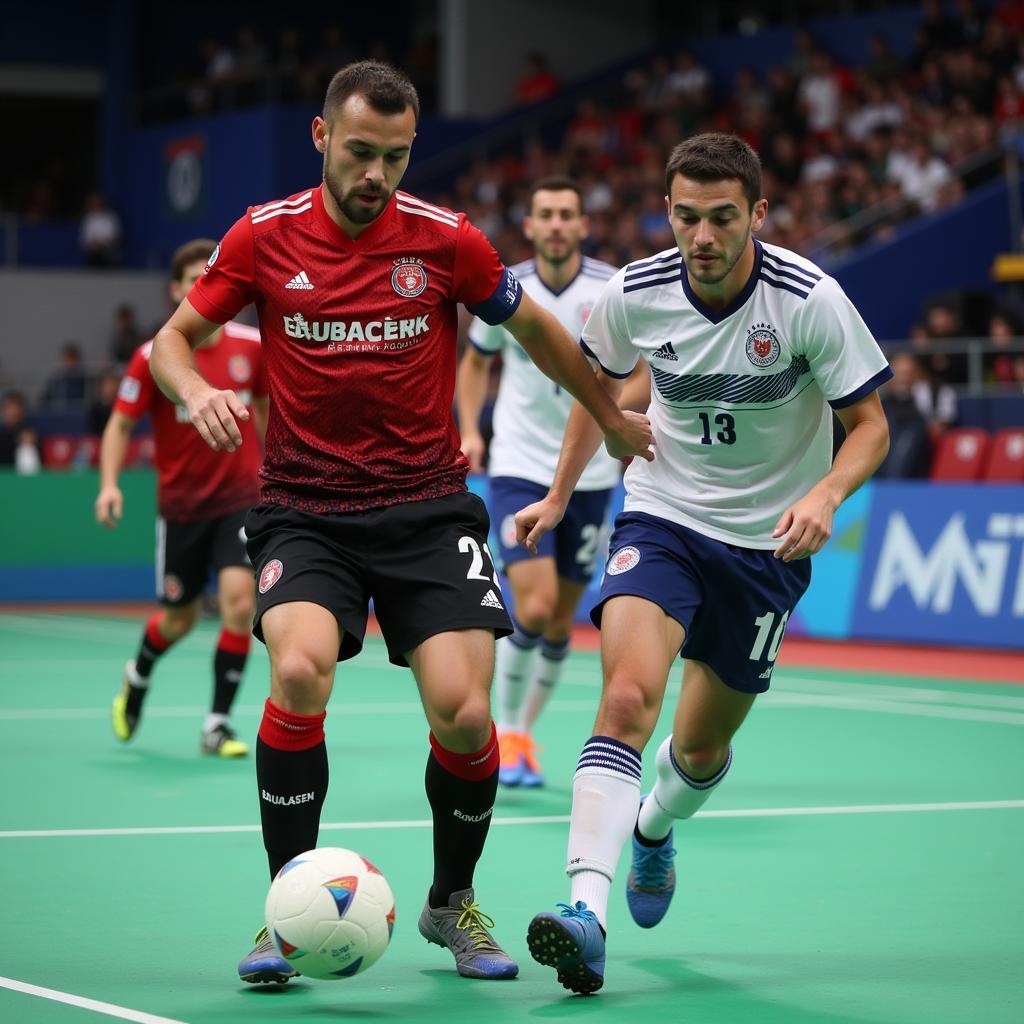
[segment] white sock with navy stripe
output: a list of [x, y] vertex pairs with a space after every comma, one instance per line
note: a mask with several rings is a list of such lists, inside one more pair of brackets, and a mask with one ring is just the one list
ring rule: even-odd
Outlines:
[[542, 639], [542, 634], [526, 632], [519, 623], [513, 619], [514, 634], [497, 641], [494, 683], [497, 725], [499, 731], [518, 731], [520, 726], [521, 710], [537, 649]]
[[654, 788], [641, 807], [637, 825], [638, 831], [644, 838], [654, 840], [664, 839], [672, 828], [674, 820], [690, 818], [706, 801], [713, 791], [724, 778], [732, 763], [732, 749], [730, 745], [725, 763], [715, 775], [706, 780], [696, 780], [687, 775], [674, 757], [671, 734], [660, 746], [656, 756], [657, 780]]
[[559, 642], [544, 640], [541, 646], [535, 673], [531, 679], [528, 688], [520, 726], [520, 732], [531, 733], [533, 727], [551, 696], [560, 678], [570, 647], [570, 639]]
[[640, 796], [641, 754], [630, 746], [610, 737], [592, 735], [583, 748], [574, 778], [568, 849], [567, 873], [571, 879], [571, 904], [581, 900], [595, 913], [601, 925], [605, 928], [610, 888], [623, 846], [630, 835], [635, 821]]

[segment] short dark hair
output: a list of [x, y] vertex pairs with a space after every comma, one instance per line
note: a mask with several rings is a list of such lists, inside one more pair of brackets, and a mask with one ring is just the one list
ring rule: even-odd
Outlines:
[[322, 116], [328, 122], [350, 96], [357, 94], [363, 97], [372, 109], [382, 114], [400, 114], [408, 107], [412, 108], [415, 120], [419, 120], [420, 106], [418, 94], [410, 79], [402, 71], [382, 61], [364, 60], [346, 65], [333, 76], [326, 92]]
[[754, 150], [739, 137], [723, 133], [704, 133], [692, 137], [677, 145], [671, 153], [666, 168], [666, 195], [670, 195], [672, 183], [677, 174], [696, 181], [711, 182], [732, 179], [739, 180], [751, 208], [762, 196], [762, 180], [760, 159]]
[[583, 195], [581, 187], [574, 179], [564, 175], [551, 175], [540, 179], [533, 184], [530, 191], [528, 209], [532, 210], [533, 200], [538, 191], [573, 191], [577, 196], [581, 213], [583, 212]]
[[173, 254], [171, 262], [171, 269], [172, 279], [179, 283], [183, 280], [186, 268], [190, 265], [200, 260], [207, 262], [214, 251], [217, 247], [218, 243], [212, 239], [198, 238], [185, 243], [177, 248]]

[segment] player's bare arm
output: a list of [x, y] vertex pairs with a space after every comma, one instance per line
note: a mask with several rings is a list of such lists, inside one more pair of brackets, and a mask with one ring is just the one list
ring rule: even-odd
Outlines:
[[171, 400], [187, 407], [191, 421], [208, 445], [214, 450], [234, 451], [243, 442], [236, 420], [248, 420], [250, 413], [233, 391], [215, 389], [198, 373], [192, 351], [221, 325], [202, 317], [185, 298], [154, 340], [150, 358], [151, 372], [156, 383]]
[[773, 538], [782, 538], [774, 556], [788, 562], [819, 552], [831, 536], [834, 511], [875, 472], [889, 450], [888, 424], [877, 391], [868, 396], [836, 412], [846, 431], [846, 438], [836, 455], [832, 468], [802, 499], [788, 509], [779, 520], [772, 534]]
[[650, 405], [651, 395], [651, 385], [650, 370], [646, 361], [641, 359], [630, 376], [626, 380], [618, 399], [618, 403], [621, 409], [645, 414]]
[[119, 474], [124, 465], [132, 433], [137, 419], [115, 409], [109, 417], [101, 439], [99, 460], [100, 478], [99, 492], [94, 504], [96, 522], [109, 528], [115, 528], [123, 515], [123, 495], [119, 487]]
[[485, 446], [484, 440], [479, 430], [479, 420], [486, 398], [492, 358], [468, 344], [459, 364], [456, 388], [456, 399], [461, 440], [460, 447], [470, 464], [471, 472], [481, 473]]
[[[563, 517], [569, 501], [582, 473], [601, 443], [602, 435], [600, 427], [578, 402], [573, 405], [566, 427], [555, 475], [547, 496], [519, 511], [515, 517], [518, 543], [524, 546], [533, 554], [537, 553], [537, 543], [543, 535], [556, 527]], [[624, 381], [609, 376], [599, 369], [594, 373], [598, 384], [613, 402], [623, 393]], [[639, 413], [627, 412], [627, 417], [638, 417]]]
[[558, 320], [524, 293], [516, 313], [503, 325], [516, 339], [541, 371], [569, 392], [597, 422], [604, 434], [606, 447], [612, 458], [638, 456], [648, 461], [655, 457], [651, 448], [653, 437], [646, 416], [623, 412], [596, 379], [578, 346]]

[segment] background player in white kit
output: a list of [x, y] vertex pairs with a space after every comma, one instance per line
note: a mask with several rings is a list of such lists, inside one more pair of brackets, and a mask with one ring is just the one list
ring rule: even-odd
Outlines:
[[[539, 371], [508, 330], [475, 317], [469, 330], [469, 343], [459, 365], [457, 392], [461, 445], [474, 472], [482, 472], [485, 444], [479, 425], [494, 355], [502, 354], [501, 381], [493, 417], [493, 434], [488, 461], [491, 520], [497, 527], [502, 563], [513, 592], [515, 634], [498, 641], [494, 685], [501, 756], [499, 783], [510, 786], [541, 786], [543, 782], [532, 739], [532, 728], [557, 683], [568, 652], [575, 609], [605, 551], [607, 511], [612, 491], [618, 481], [622, 464], [600, 449], [585, 467], [559, 526], [543, 538], [536, 559], [516, 542], [514, 514], [520, 507], [543, 498], [552, 482], [573, 398]], [[548, 177], [535, 183], [522, 231], [535, 248], [535, 258], [511, 268], [526, 290], [577, 338], [602, 289], [617, 268], [582, 255], [579, 248], [589, 229], [579, 186], [567, 177]]]
[[[582, 344], [613, 396], [641, 356], [651, 367], [650, 419], [659, 458], [629, 465], [625, 511], [617, 518], [595, 621], [601, 628], [603, 692], [593, 735], [584, 746], [574, 779], [568, 853], [571, 899], [561, 912], [537, 914], [527, 936], [533, 958], [556, 969], [562, 985], [580, 993], [597, 991], [603, 982], [608, 894], [622, 846], [632, 831], [633, 860], [626, 898], [635, 922], [649, 928], [662, 920], [674, 891], [672, 822], [692, 816], [724, 778], [732, 759], [731, 741], [758, 693], [767, 689], [789, 615], [810, 581], [809, 557], [829, 540], [834, 510], [878, 467], [888, 449], [888, 427], [875, 390], [893, 374], [865, 324], [835, 280], [798, 254], [753, 240], [766, 215], [758, 156], [739, 138], [715, 133], [693, 137], [675, 148], [666, 167], [667, 209], [678, 248], [626, 266], [607, 286], [584, 328]], [[597, 446], [596, 427], [581, 409], [573, 408], [554, 485], [546, 498], [517, 515], [519, 535], [530, 550], [558, 522], [581, 468]], [[657, 722], [671, 665], [680, 650], [687, 660], [672, 733], [657, 750], [657, 784], [640, 804], [641, 753]], [[832, 463], [831, 410], [835, 409], [848, 435]]]

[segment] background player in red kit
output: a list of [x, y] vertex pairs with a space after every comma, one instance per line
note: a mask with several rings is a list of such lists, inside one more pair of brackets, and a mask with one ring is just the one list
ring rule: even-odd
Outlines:
[[[102, 438], [100, 456], [100, 490], [94, 506], [97, 521], [114, 528], [123, 513], [123, 496], [118, 483], [136, 421], [148, 411], [153, 424], [158, 477], [157, 590], [164, 609], [149, 618], [136, 657], [127, 663], [122, 689], [113, 702], [112, 721], [116, 737], [125, 742], [136, 732], [155, 661], [192, 628], [211, 567], [216, 572], [222, 628], [214, 657], [214, 686], [211, 707], [202, 731], [201, 751], [225, 757], [245, 756], [249, 748], [233, 732], [228, 719], [247, 659], [254, 602], [253, 571], [246, 554], [243, 527], [245, 512], [257, 501], [261, 438], [266, 424], [267, 386], [258, 330], [229, 322], [205, 340], [196, 357], [204, 378], [236, 393], [239, 402], [256, 413], [240, 426], [250, 444], [236, 457], [211, 451], [197, 436], [184, 407], [171, 402], [158, 391], [150, 371], [151, 341], [138, 348], [130, 362]], [[172, 260], [171, 297], [179, 303], [202, 273], [217, 243], [199, 238], [179, 247]]]
[[[620, 412], [601, 388], [572, 337], [524, 293], [483, 235], [465, 217], [396, 190], [409, 159], [420, 104], [408, 78], [384, 64], [363, 61], [338, 71], [312, 128], [314, 145], [324, 156], [324, 185], [250, 210], [229, 230], [203, 276], [155, 340], [152, 368], [162, 387], [185, 403], [200, 434], [215, 450], [245, 449], [238, 426], [249, 414], [233, 393], [212, 387], [196, 369], [191, 349], [250, 300], [257, 305], [273, 394], [260, 503], [245, 521], [258, 584], [255, 634], [268, 645], [272, 687], [259, 731], [256, 764], [264, 842], [272, 875], [298, 853], [315, 846], [328, 776], [323, 724], [337, 663], [360, 651], [371, 596], [392, 663], [412, 668], [431, 731], [425, 785], [434, 820], [434, 876], [418, 926], [423, 937], [452, 951], [460, 975], [482, 978], [513, 978], [519, 968], [494, 940], [473, 892], [473, 872], [484, 844], [496, 792], [499, 756], [488, 700], [496, 636], [512, 632], [487, 546], [488, 518], [482, 502], [465, 489], [467, 469], [452, 414], [455, 373], [457, 302], [491, 323], [503, 322], [541, 369], [579, 398], [602, 425], [611, 454], [651, 456], [647, 418]], [[246, 981], [285, 981], [295, 973], [262, 931], [238, 971]]]

